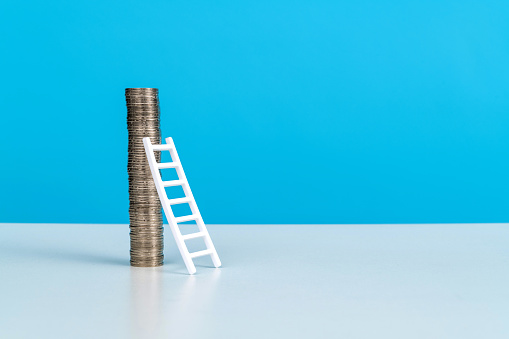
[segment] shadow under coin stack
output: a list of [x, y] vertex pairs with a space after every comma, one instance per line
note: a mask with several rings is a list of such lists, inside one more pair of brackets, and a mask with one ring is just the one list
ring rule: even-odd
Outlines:
[[[127, 88], [125, 92], [127, 109], [127, 125], [129, 138], [128, 151], [129, 196], [130, 202], [129, 212], [130, 218], [130, 240], [131, 248], [130, 253], [132, 266], [147, 267], [159, 266], [163, 264], [163, 240], [162, 209], [149, 167], [142, 139], [149, 136], [153, 144], [161, 144], [160, 121], [160, 114], [157, 88]], [[160, 162], [161, 152], [155, 152], [156, 160]]]

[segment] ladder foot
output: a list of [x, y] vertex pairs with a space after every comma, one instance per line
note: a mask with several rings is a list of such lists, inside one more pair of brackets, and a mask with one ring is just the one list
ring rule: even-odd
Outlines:
[[215, 267], [218, 268], [222, 266], [220, 265], [222, 265], [220, 260], [218, 256], [217, 255], [217, 254], [212, 256], [212, 260]]

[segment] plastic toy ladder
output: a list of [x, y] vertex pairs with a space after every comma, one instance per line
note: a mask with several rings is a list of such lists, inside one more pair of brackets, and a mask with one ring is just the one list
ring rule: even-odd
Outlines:
[[[148, 161], [156, 188], [164, 211], [169, 223], [172, 232], [189, 274], [194, 274], [196, 269], [192, 259], [197, 257], [210, 255], [215, 267], [220, 267], [221, 263], [206, 227], [197, 206], [184, 172], [174, 144], [172, 138], [166, 138], [166, 144], [158, 145], [152, 145], [149, 137], [144, 137], [143, 141]], [[185, 241], [193, 238], [203, 238], [206, 246], [205, 250], [192, 253], [188, 251]], [[181, 234], [178, 223], [195, 220], [199, 228], [199, 232], [185, 235]], [[171, 205], [188, 203], [192, 212], [192, 215], [177, 217], [174, 216]], [[182, 186], [186, 197], [174, 199], [168, 199], [164, 188], [172, 186]], [[178, 180], [168, 181], [162, 181], [161, 175], [159, 169], [175, 168], [178, 176]], [[157, 163], [154, 153], [154, 151], [169, 151], [173, 162], [163, 163]]]

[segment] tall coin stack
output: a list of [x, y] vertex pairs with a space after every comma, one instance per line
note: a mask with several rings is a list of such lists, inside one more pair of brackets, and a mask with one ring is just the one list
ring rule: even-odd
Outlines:
[[[163, 240], [162, 209], [149, 167], [142, 139], [146, 137], [150, 137], [152, 144], [161, 144], [159, 99], [158, 101], [158, 88], [127, 88], [125, 92], [127, 109], [128, 147], [128, 166], [130, 207], [129, 208], [130, 222], [131, 266], [151, 267], [163, 265]], [[160, 162], [160, 152], [155, 152], [156, 160]]]

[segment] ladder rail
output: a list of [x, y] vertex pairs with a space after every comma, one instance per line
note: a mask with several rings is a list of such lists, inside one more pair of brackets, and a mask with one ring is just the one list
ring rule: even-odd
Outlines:
[[160, 172], [157, 167], [157, 162], [154, 154], [154, 150], [149, 137], [144, 137], [143, 141], [146, 152], [149, 165], [160, 200], [165, 214], [170, 224], [170, 228], [175, 239], [178, 248], [189, 274], [195, 274], [196, 269], [189, 252], [180, 232], [176, 227], [177, 224], [172, 210], [169, 204], [166, 203], [166, 194]]
[[221, 267], [221, 262], [218, 256], [207, 229], [205, 226], [203, 219], [196, 203], [196, 201], [189, 185], [182, 165], [172, 138], [170, 137], [165, 139], [167, 144], [171, 145], [170, 152], [173, 161], [181, 165], [175, 168], [179, 179], [188, 184], [182, 186], [186, 197], [190, 198], [191, 202], [189, 204], [192, 214], [197, 216], [196, 222], [200, 231], [201, 232], [205, 233], [204, 240], [207, 250], [211, 251], [211, 256], [213, 263], [215, 267]]

